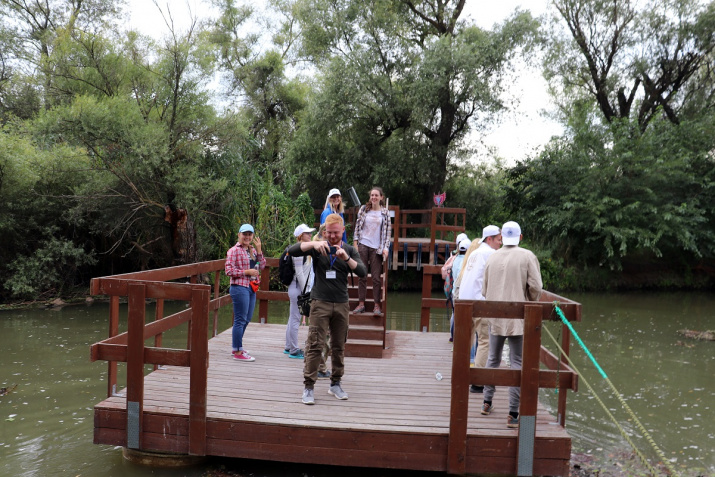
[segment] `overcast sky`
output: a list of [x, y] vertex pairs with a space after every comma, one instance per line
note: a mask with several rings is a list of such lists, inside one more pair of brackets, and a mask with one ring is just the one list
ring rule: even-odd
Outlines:
[[[547, 142], [551, 136], [560, 134], [563, 130], [558, 123], [541, 116], [541, 110], [551, 110], [551, 103], [546, 91], [546, 83], [537, 67], [528, 68], [522, 65], [517, 79], [509, 88], [509, 99], [516, 102], [511, 111], [503, 114], [499, 123], [486, 135], [474, 134], [469, 141], [473, 143], [482, 143], [497, 150], [499, 155], [507, 160], [510, 164]], [[549, 0], [532, 0], [528, 1], [510, 0], [466, 0], [463, 18], [472, 18], [480, 27], [489, 29], [496, 23], [500, 23], [518, 7], [531, 10], [534, 16], [545, 14]], [[168, 29], [158, 10], [151, 0], [128, 0], [131, 25], [141, 32], [159, 38], [168, 33]], [[195, 16], [202, 18], [206, 17], [210, 11], [206, 4], [200, 0], [160, 0], [158, 4], [164, 8], [168, 5], [175, 23], [179, 31], [185, 30], [189, 21], [189, 10]]]

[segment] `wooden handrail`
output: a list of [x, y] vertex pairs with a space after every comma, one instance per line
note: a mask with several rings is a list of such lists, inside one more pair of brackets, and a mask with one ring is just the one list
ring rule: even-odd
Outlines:
[[[464, 474], [466, 469], [467, 427], [470, 385], [519, 386], [521, 390], [520, 409], [520, 422], [517, 459], [518, 475], [533, 475], [533, 447], [527, 450], [525, 446], [534, 446], [535, 427], [539, 388], [555, 388], [559, 390], [558, 421], [562, 428], [565, 424], [565, 407], [567, 389], [578, 390], [578, 375], [565, 364], [565, 356], [560, 360], [541, 345], [541, 332], [543, 320], [554, 319], [554, 301], [524, 302], [507, 302], [464, 300], [455, 300], [454, 344], [452, 368], [450, 426], [448, 449], [448, 474]], [[483, 368], [470, 368], [471, 326], [473, 317], [515, 319], [524, 319], [522, 366], [520, 370]], [[560, 307], [569, 321], [579, 321], [581, 317], [581, 305], [560, 296]], [[562, 348], [567, 356], [569, 339], [564, 339]], [[563, 336], [568, 337], [568, 327], [562, 324]], [[546, 300], [557, 296], [549, 292], [544, 292]], [[540, 370], [540, 364], [545, 364], [548, 370]]]

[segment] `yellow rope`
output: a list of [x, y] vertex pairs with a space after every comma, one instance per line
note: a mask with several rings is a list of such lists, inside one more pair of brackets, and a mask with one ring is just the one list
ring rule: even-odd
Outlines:
[[[612, 421], [616, 426], [621, 434], [631, 446], [638, 457], [653, 475], [658, 475], [657, 470], [650, 464], [645, 456], [641, 453], [627, 434], [625, 430], [616, 419], [603, 402], [569, 357], [545, 325], [543, 328], [558, 348], [561, 354], [565, 357], [569, 364], [579, 376]], [[642, 433], [645, 438], [649, 442], [668, 470], [670, 474], [677, 477], [679, 475], [656, 444], [650, 435], [621, 396], [612, 383], [609, 378], [605, 378], [610, 387]]]

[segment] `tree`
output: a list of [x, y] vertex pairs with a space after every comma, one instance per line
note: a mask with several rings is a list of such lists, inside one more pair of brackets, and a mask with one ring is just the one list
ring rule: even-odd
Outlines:
[[[228, 79], [227, 97], [238, 103], [236, 108], [245, 127], [258, 147], [253, 149], [255, 156], [248, 159], [276, 173], [277, 182], [283, 181], [282, 172], [287, 149], [298, 126], [298, 115], [305, 108], [309, 85], [298, 77], [288, 78], [285, 68], [296, 65], [294, 44], [299, 33], [295, 28], [293, 6], [290, 2], [278, 1], [272, 2], [274, 8], [270, 21], [263, 22], [264, 35], [246, 32], [248, 23], [256, 18], [253, 8], [247, 6], [237, 7], [235, 0], [213, 0], [221, 13], [212, 26], [210, 38], [216, 48], [220, 69]], [[275, 15], [280, 15], [282, 21], [272, 20]], [[271, 42], [265, 47], [261, 47], [261, 42]], [[271, 39], [263, 38], [270, 35]]]
[[697, 94], [704, 98], [701, 108], [712, 108], [714, 88], [712, 62], [715, 45], [715, 4], [691, 0], [682, 0], [663, 2], [649, 1], [639, 7], [632, 0], [558, 0], [553, 3], [557, 12], [557, 19], [565, 22], [568, 32], [560, 34], [555, 27], [549, 39], [549, 52], [544, 61], [546, 75], [554, 92], [554, 97], [561, 106], [564, 114], [568, 114], [569, 104], [585, 98], [595, 101], [605, 121], [609, 123], [622, 119], [632, 121], [640, 132], [644, 131], [654, 118], [660, 115], [677, 124], [686, 117], [687, 106], [693, 106], [692, 100]]
[[495, 31], [485, 31], [460, 19], [465, 1], [434, 0], [430, 1], [392, 0], [358, 1], [303, 0], [297, 13], [303, 31], [301, 51], [319, 68], [319, 90], [305, 116], [291, 151], [292, 165], [311, 188], [324, 190], [331, 185], [361, 184], [366, 188], [375, 182], [384, 186], [401, 204], [432, 205], [432, 194], [443, 190], [450, 161], [468, 130], [483, 128], [504, 106], [500, 97], [511, 61], [521, 48], [527, 48], [536, 30], [536, 23], [527, 12], [517, 12]]
[[508, 190], [506, 204], [524, 225], [525, 233], [539, 244], [551, 250], [554, 258], [563, 259], [565, 264], [583, 267], [603, 267], [620, 271], [625, 263], [658, 261], [661, 268], [678, 267], [688, 268], [701, 259], [712, 260], [715, 255], [715, 229], [712, 224], [715, 217], [715, 170], [711, 151], [715, 149], [713, 116], [674, 124], [666, 120], [656, 121], [639, 137], [632, 138], [632, 124], [602, 125], [589, 121], [590, 115], [586, 114], [573, 138], [552, 141], [538, 157], [518, 163], [507, 172], [511, 186]]
[[21, 71], [25, 77], [31, 77], [33, 69], [40, 72], [39, 83], [42, 87], [44, 108], [49, 109], [53, 103], [53, 72], [50, 58], [53, 54], [58, 38], [64, 35], [71, 35], [78, 31], [88, 32], [109, 31], [111, 27], [109, 21], [119, 14], [124, 2], [112, 0], [49, 0], [29, 2], [18, 0], [0, 0], [0, 15], [3, 33], [10, 35], [17, 40], [8, 55], [21, 66]]

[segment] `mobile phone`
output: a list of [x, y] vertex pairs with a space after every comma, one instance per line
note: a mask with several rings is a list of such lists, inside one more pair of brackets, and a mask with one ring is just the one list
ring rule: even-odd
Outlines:
[[336, 254], [337, 250], [337, 247], [335, 246], [330, 246], [330, 254], [332, 255]]

